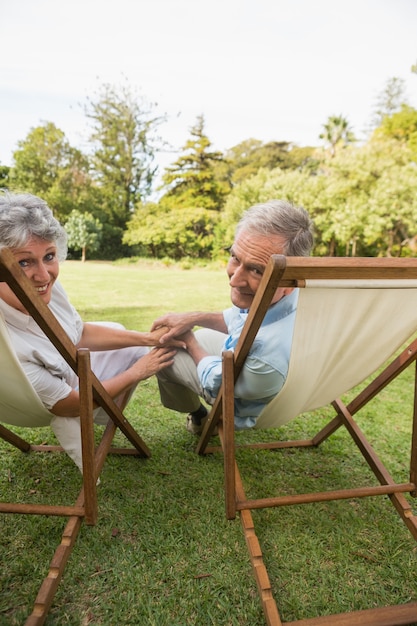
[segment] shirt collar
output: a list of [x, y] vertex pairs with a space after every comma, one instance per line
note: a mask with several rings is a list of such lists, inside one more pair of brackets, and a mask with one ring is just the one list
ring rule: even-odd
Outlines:
[[[269, 307], [264, 317], [263, 324], [269, 324], [285, 317], [295, 311], [297, 306], [299, 291], [298, 289], [294, 289], [291, 293], [285, 296]], [[247, 316], [249, 309], [238, 309], [242, 318]]]

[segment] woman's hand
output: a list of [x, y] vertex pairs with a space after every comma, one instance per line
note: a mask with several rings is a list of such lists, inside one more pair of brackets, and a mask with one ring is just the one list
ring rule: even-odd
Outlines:
[[174, 357], [176, 353], [176, 350], [170, 347], [156, 347], [138, 360], [131, 368], [134, 372], [137, 381], [145, 380], [158, 372], [174, 363]]
[[[154, 348], [149, 352], [141, 357], [128, 369], [107, 380], [101, 381], [103, 386], [109, 395], [114, 399], [122, 393], [165, 368], [173, 364], [176, 350], [170, 347]], [[80, 403], [79, 392], [73, 389], [67, 397], [59, 401], [52, 407], [51, 411], [54, 415], [66, 417], [77, 417], [80, 413]]]

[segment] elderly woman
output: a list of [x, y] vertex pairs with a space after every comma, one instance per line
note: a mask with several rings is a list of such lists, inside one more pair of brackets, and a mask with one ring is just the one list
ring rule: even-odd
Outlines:
[[[92, 369], [112, 398], [117, 399], [133, 392], [138, 383], [173, 363], [175, 351], [172, 347], [159, 347], [149, 350], [146, 346], [158, 346], [161, 332], [139, 332], [126, 329], [119, 324], [95, 323], [84, 323], [70, 302], [64, 290], [58, 281], [59, 262], [65, 258], [67, 249], [65, 231], [53, 215], [46, 202], [35, 196], [27, 194], [13, 194], [3, 190], [0, 194], [0, 249], [9, 248], [42, 300], [47, 304], [76, 346], [90, 348]], [[0, 282], [0, 310], [6, 322], [16, 353], [25, 373], [42, 402], [52, 415], [51, 426], [66, 451], [81, 469], [79, 422], [79, 405], [78, 380], [75, 374], [26, 310], [7, 284]], [[104, 423], [109, 419], [102, 409], [95, 409], [95, 422]]]

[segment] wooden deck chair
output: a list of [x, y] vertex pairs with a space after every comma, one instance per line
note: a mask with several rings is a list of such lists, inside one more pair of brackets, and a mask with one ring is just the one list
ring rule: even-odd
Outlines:
[[[395, 482], [355, 421], [353, 416], [417, 358], [417, 338], [357, 396], [346, 406], [339, 397], [362, 382], [383, 366], [417, 331], [417, 259], [377, 259], [365, 258], [347, 259], [272, 257], [250, 310], [248, 318], [235, 352], [224, 352], [222, 386], [196, 448], [200, 455], [220, 449], [208, 446], [211, 435], [218, 424], [224, 460], [226, 516], [232, 520], [238, 510], [267, 624], [277, 626], [284, 624], [312, 626], [387, 626], [417, 624], [417, 602], [338, 614], [283, 623], [272, 593], [270, 582], [253, 522], [252, 509], [381, 495], [389, 498], [413, 537], [417, 540], [417, 518], [403, 494], [417, 495], [417, 399], [414, 400], [409, 482], [399, 484]], [[288, 377], [283, 388], [259, 416], [256, 428], [278, 427], [297, 416], [329, 404], [334, 407], [336, 415], [314, 438], [298, 441], [286, 441], [264, 444], [251, 444], [255, 448], [280, 448], [317, 446], [342, 426], [346, 428], [380, 484], [316, 493], [309, 493], [248, 500], [236, 461], [234, 435], [234, 385], [274, 293], [278, 285], [300, 287]]]
[[[111, 398], [91, 371], [89, 351], [84, 349], [77, 350], [50, 310], [39, 297], [10, 252], [3, 249], [0, 253], [0, 281], [8, 284], [28, 311], [79, 377], [82, 462], [82, 488], [74, 504], [64, 505], [0, 502], [0, 513], [50, 515], [64, 516], [69, 518], [64, 530], [61, 541], [51, 561], [49, 571], [39, 590], [32, 613], [26, 622], [27, 626], [43, 624], [79, 531], [83, 519], [89, 525], [96, 524], [98, 512], [96, 484], [105, 460], [109, 452], [149, 457], [150, 453], [146, 445], [123, 414], [123, 401], [120, 408]], [[4, 424], [20, 427], [50, 426], [52, 420], [67, 420], [67, 424], [75, 423], [74, 418], [56, 418], [44, 408], [25, 375], [15, 355], [4, 320], [0, 314], [0, 437], [23, 452], [62, 450], [62, 446], [32, 445]], [[98, 405], [104, 409], [110, 418], [100, 442], [95, 447], [93, 419], [93, 398]], [[133, 447], [123, 448], [110, 448], [117, 429], [122, 431]], [[71, 430], [64, 433], [66, 442], [71, 436]]]

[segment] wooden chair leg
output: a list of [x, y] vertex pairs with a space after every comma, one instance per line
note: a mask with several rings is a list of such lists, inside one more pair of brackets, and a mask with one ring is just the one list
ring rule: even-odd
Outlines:
[[[272, 590], [267, 570], [263, 559], [263, 555], [259, 541], [254, 526], [252, 514], [250, 510], [242, 510], [240, 513], [240, 520], [250, 559], [267, 626], [282, 626], [282, 622], [280, 618], [277, 606], [272, 594]], [[237, 496], [239, 500], [247, 500], [238, 468], [236, 467], [236, 486]]]
[[[52, 605], [53, 599], [63, 575], [65, 567], [70, 555], [81, 527], [82, 517], [72, 515], [69, 519], [65, 527], [60, 544], [57, 548], [49, 566], [49, 571], [40, 588], [33, 607], [32, 613], [25, 622], [25, 626], [42, 626]], [[95, 454], [94, 475], [97, 476], [101, 473], [102, 468], [107, 456], [116, 430], [115, 425], [110, 419], [102, 438], [96, 450]], [[76, 506], [80, 508], [84, 508], [85, 498], [84, 487], [83, 487], [76, 501]]]
[[28, 452], [31, 450], [31, 446], [28, 442], [17, 435], [7, 428], [0, 424], [0, 438], [1, 438], [20, 450], [24, 452]]
[[84, 492], [85, 520], [87, 525], [96, 525], [98, 514], [97, 487], [97, 481], [98, 477], [95, 467], [95, 451], [93, 409], [92, 381], [89, 350], [81, 349], [77, 351], [80, 403], [80, 417], [82, 448], [83, 480]]
[[223, 424], [220, 433], [224, 454], [225, 501], [227, 519], [234, 519], [236, 516], [236, 496], [235, 473], [235, 452], [234, 429], [234, 383], [233, 378], [234, 372], [233, 367], [233, 354], [230, 350], [223, 354], [223, 381], [224, 389], [222, 406], [223, 418]]
[[[73, 515], [68, 521], [65, 527], [60, 544], [57, 548], [51, 561], [48, 573], [41, 586], [37, 595], [32, 612], [25, 622], [25, 626], [42, 626], [45, 621], [52, 604], [55, 594], [64, 572], [66, 564], [73, 548], [81, 526], [82, 518]], [[80, 495], [79, 500], [81, 504], [84, 497]]]
[[107, 412], [111, 419], [136, 449], [139, 455], [145, 458], [149, 458], [151, 455], [150, 450], [142, 439], [126, 418], [119, 407], [107, 393], [98, 379], [93, 374], [93, 397], [103, 409]]
[[[411, 482], [417, 485], [417, 360], [416, 365], [414, 385], [414, 394], [413, 417], [411, 444], [410, 467], [410, 482]], [[417, 497], [417, 491], [415, 490], [411, 492], [412, 497]]]

